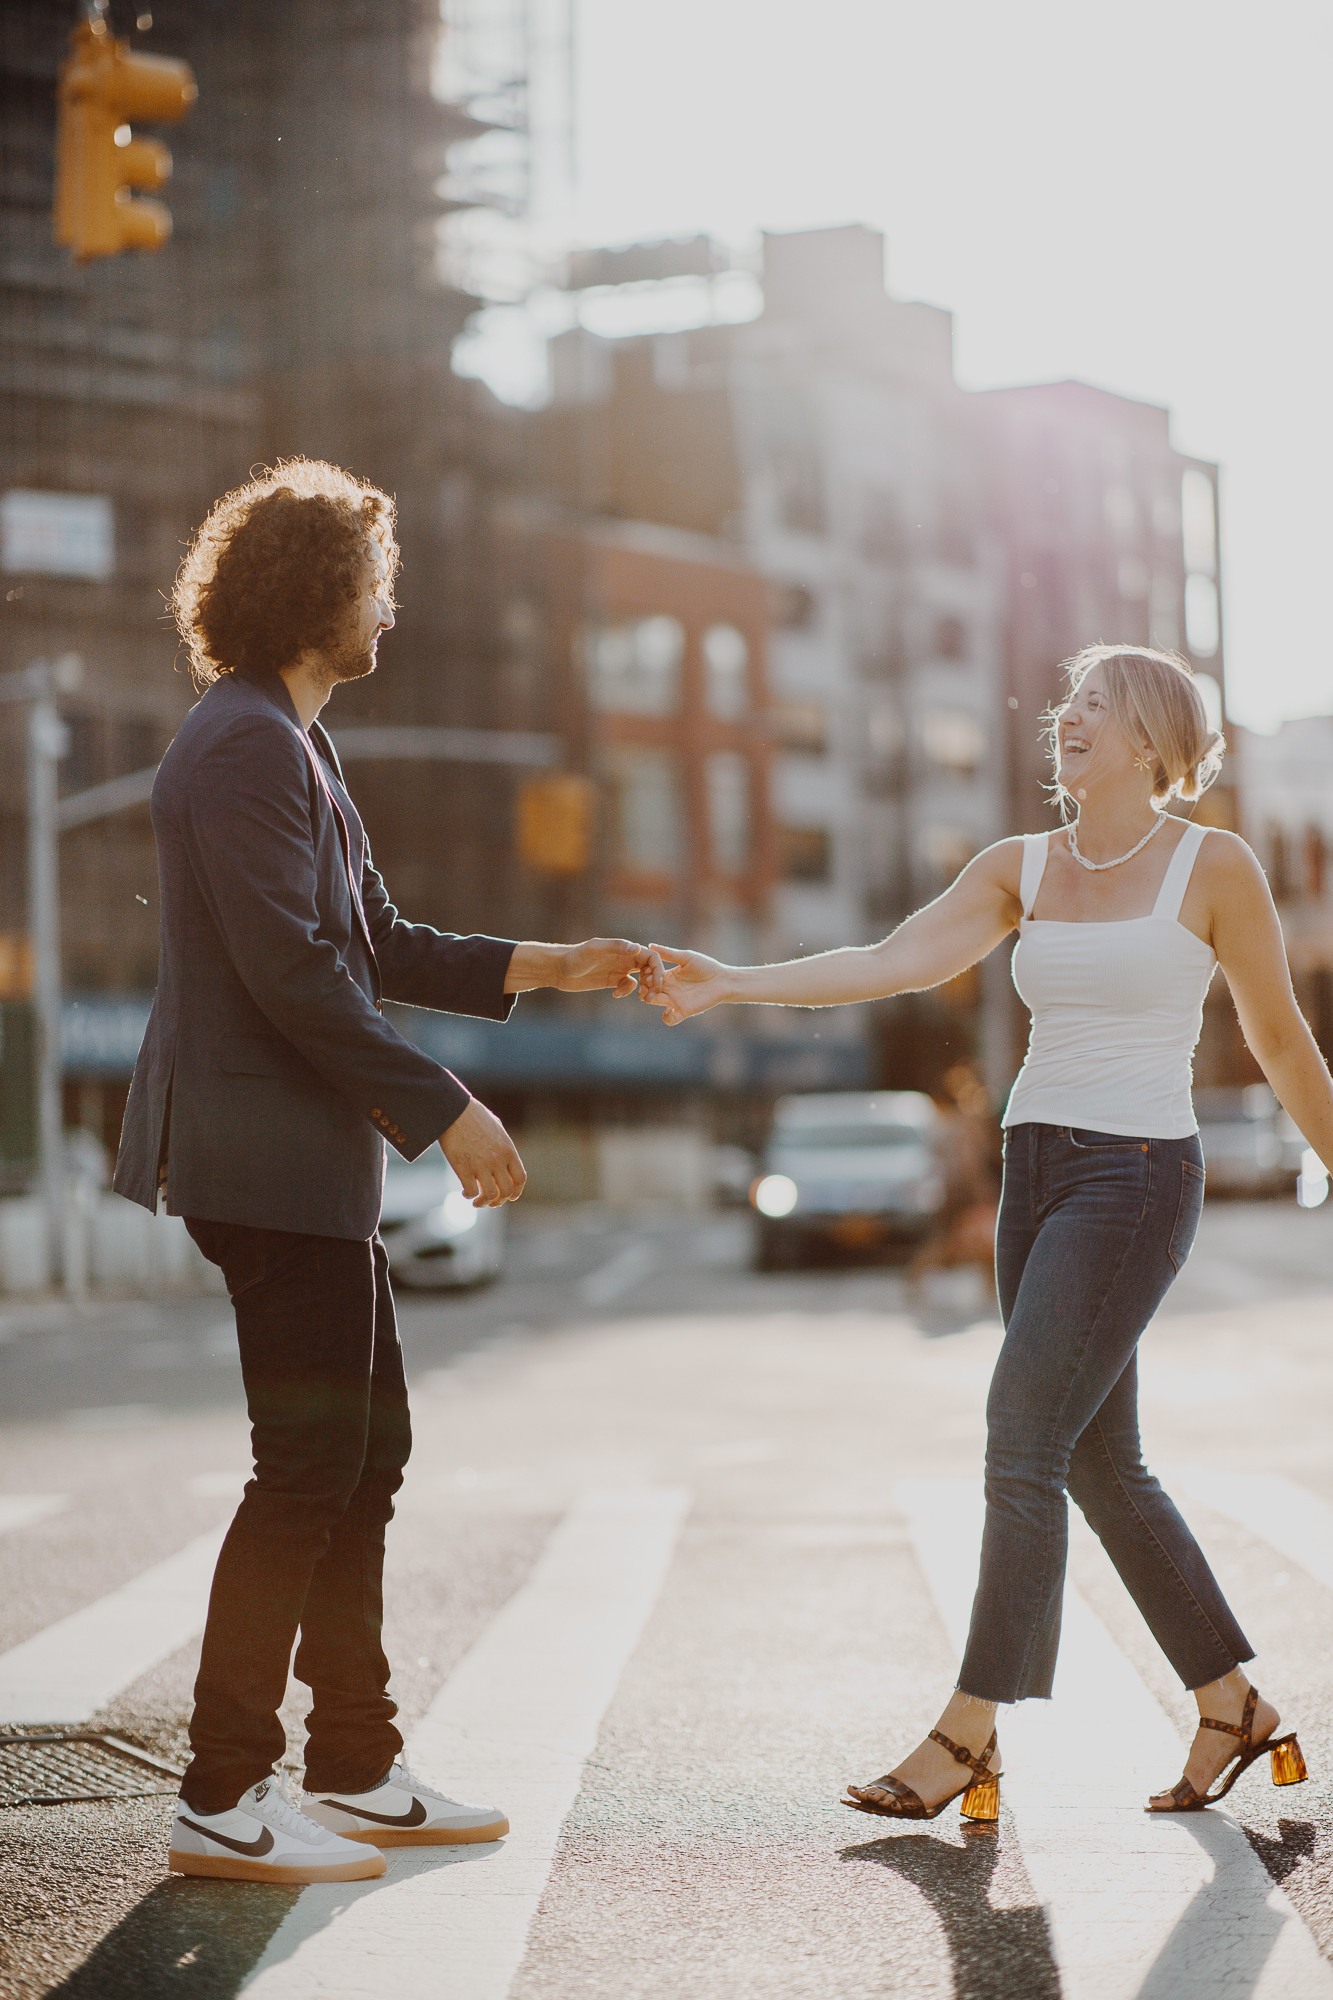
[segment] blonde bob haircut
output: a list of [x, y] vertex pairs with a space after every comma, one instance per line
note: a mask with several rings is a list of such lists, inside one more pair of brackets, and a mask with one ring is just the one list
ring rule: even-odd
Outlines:
[[1218, 775], [1227, 744], [1221, 733], [1212, 729], [1191, 667], [1179, 655], [1154, 649], [1101, 644], [1085, 648], [1061, 665], [1068, 682], [1068, 695], [1049, 712], [1047, 740], [1056, 776], [1054, 786], [1064, 818], [1075, 802], [1058, 778], [1058, 723], [1090, 671], [1101, 666], [1113, 720], [1131, 744], [1147, 743], [1152, 775], [1151, 805], [1163, 811], [1173, 797], [1193, 803]]

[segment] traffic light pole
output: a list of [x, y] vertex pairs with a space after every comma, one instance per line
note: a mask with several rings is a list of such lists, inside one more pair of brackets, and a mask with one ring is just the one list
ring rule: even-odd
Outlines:
[[42, 694], [30, 704], [27, 733], [29, 922], [33, 959], [33, 995], [36, 1020], [36, 1084], [39, 1182], [46, 1219], [48, 1248], [53, 1280], [73, 1278], [65, 1242], [66, 1202], [62, 1100], [60, 918], [56, 821], [57, 767], [66, 734], [50, 694]]
[[49, 1263], [53, 1280], [80, 1283], [79, 1260], [65, 1258], [65, 1191], [61, 1052], [61, 989], [57, 798], [57, 765], [67, 746], [67, 733], [55, 707], [57, 692], [78, 685], [82, 664], [72, 654], [54, 664], [38, 660], [21, 672], [0, 676], [0, 703], [26, 703], [28, 916], [33, 960], [33, 996], [36, 1032], [37, 1179], [45, 1221]]

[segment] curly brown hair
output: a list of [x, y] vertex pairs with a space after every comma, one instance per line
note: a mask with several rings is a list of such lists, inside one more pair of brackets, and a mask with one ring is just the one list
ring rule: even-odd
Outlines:
[[331, 463], [297, 457], [284, 459], [217, 501], [185, 553], [170, 601], [196, 686], [203, 689], [225, 672], [273, 673], [294, 662], [306, 648], [324, 649], [337, 639], [351, 605], [365, 588], [367, 563], [380, 554], [388, 566], [384, 594], [390, 603], [399, 561], [393, 500], [381, 490]]

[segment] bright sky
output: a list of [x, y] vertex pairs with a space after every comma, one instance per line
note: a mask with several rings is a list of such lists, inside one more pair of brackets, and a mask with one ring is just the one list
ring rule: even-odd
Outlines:
[[1258, 727], [1333, 708], [1328, 575], [1333, 541], [1330, 193], [1329, 57], [1333, 54], [1333, 14], [1313, 0], [1117, 0], [1009, 0], [670, 0], [579, 0], [579, 237], [590, 245], [707, 231], [743, 248], [758, 232], [860, 220], [885, 230], [891, 291], [953, 309], [959, 379], [967, 387], [1074, 377], [1171, 407], [1177, 443], [1223, 464], [1224, 587], [1230, 709]]

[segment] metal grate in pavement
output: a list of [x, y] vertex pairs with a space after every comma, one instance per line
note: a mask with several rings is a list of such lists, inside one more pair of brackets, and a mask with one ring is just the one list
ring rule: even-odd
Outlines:
[[177, 1792], [182, 1772], [177, 1768], [103, 1731], [45, 1730], [20, 1734], [0, 1733], [0, 1809], [29, 1805], [141, 1797]]

